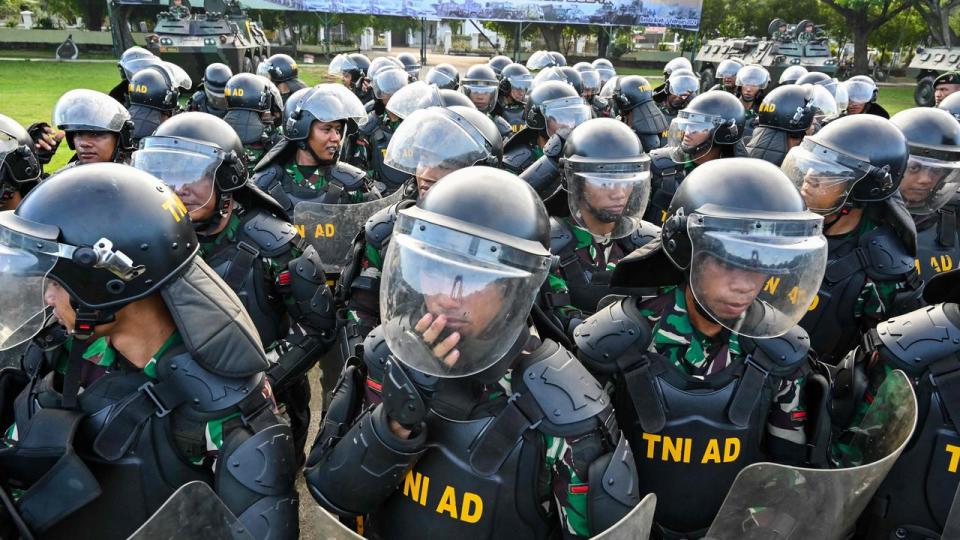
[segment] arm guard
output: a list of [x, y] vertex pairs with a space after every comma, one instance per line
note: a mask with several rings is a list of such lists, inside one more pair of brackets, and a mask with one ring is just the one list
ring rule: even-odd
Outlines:
[[300, 256], [290, 261], [288, 266], [291, 271], [291, 280], [290, 293], [295, 303], [287, 308], [293, 321], [303, 327], [308, 334], [317, 336], [326, 341], [332, 341], [336, 324], [335, 304], [332, 293], [326, 283], [326, 277], [323, 270], [320, 257], [313, 246], [308, 246]]
[[588, 467], [589, 495], [587, 501], [587, 516], [591, 534], [596, 535], [608, 529], [629, 513], [640, 501], [637, 472], [634, 457], [625, 437], [621, 436], [614, 451], [601, 456]]

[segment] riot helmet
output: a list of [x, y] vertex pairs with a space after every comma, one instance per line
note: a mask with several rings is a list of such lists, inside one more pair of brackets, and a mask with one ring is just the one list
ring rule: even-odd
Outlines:
[[854, 114], [866, 112], [867, 106], [876, 101], [878, 94], [878, 88], [875, 82], [869, 76], [859, 75], [851, 78], [841, 83], [846, 91], [848, 103], [847, 113]]
[[786, 68], [781, 75], [778, 81], [779, 85], [783, 85], [796, 84], [799, 78], [808, 73], [808, 71], [804, 66], [794, 65]]
[[839, 105], [839, 99], [837, 96], [838, 87], [842, 86], [837, 80], [822, 72], [809, 72], [796, 80], [795, 84], [812, 84], [825, 87], [837, 100]]
[[752, 102], [760, 96], [762, 91], [766, 88], [769, 83], [770, 77], [769, 72], [761, 66], [755, 65], [747, 65], [738, 71], [736, 78], [736, 85], [739, 90], [740, 98], [747, 103]]
[[502, 55], [498, 55], [493, 57], [488, 61], [488, 65], [492, 68], [497, 75], [498, 79], [501, 78], [502, 70], [506, 67], [512, 64], [513, 62], [509, 57]]
[[367, 70], [366, 77], [372, 80], [374, 76], [382, 70], [393, 69], [405, 70], [403, 64], [398, 60], [389, 56], [384, 56], [376, 58], [370, 62], [370, 66]]
[[591, 68], [579, 72], [582, 83], [582, 87], [581, 96], [586, 100], [590, 100], [599, 95], [602, 87], [601, 80], [599, 72], [591, 67]]
[[557, 67], [558, 65], [556, 58], [547, 51], [543, 50], [538, 50], [531, 54], [531, 55], [527, 60], [525, 65], [532, 73], [548, 67]]
[[583, 95], [583, 81], [580, 72], [568, 66], [564, 66], [559, 68], [560, 71], [564, 76], [567, 82], [576, 90], [578, 95]]
[[653, 88], [646, 78], [636, 75], [620, 76], [610, 80], [601, 92], [601, 97], [609, 99], [615, 114], [623, 116], [634, 108], [642, 104], [653, 101]]
[[59, 129], [65, 132], [68, 144], [71, 149], [76, 149], [74, 138], [77, 133], [87, 132], [100, 133], [115, 133], [118, 139], [111, 160], [115, 160], [121, 151], [132, 150], [133, 123], [128, 111], [119, 103], [106, 94], [89, 89], [75, 89], [67, 92], [58, 99], [53, 112], [53, 124]]
[[284, 135], [287, 139], [304, 143], [309, 138], [312, 122], [343, 122], [345, 126], [343, 135], [354, 132], [367, 119], [367, 112], [358, 97], [341, 85], [327, 83], [295, 92], [290, 98], [284, 109]]
[[568, 83], [556, 81], [547, 81], [535, 87], [531, 93], [525, 107], [524, 118], [527, 127], [534, 130], [545, 131], [547, 139], [556, 133], [565, 138], [573, 128], [592, 117], [592, 110]]
[[204, 72], [203, 83], [203, 88], [205, 96], [208, 102], [214, 109], [226, 110], [226, 100], [224, 94], [224, 89], [228, 81], [233, 75], [232, 71], [226, 64], [220, 63], [214, 63], [207, 66]]
[[472, 101], [464, 94], [458, 91], [447, 89], [439, 89], [439, 93], [442, 107], [462, 106], [473, 109], [477, 109]]
[[597, 70], [601, 78], [601, 87], [606, 84], [609, 80], [617, 75], [616, 71], [611, 62], [604, 58], [597, 58], [591, 63]]
[[468, 97], [473, 102], [477, 109], [484, 113], [491, 113], [497, 104], [499, 81], [496, 74], [490, 66], [485, 64], [476, 64], [469, 68], [463, 78], [461, 85], [461, 92]]
[[563, 67], [567, 66], [567, 62], [565, 57], [562, 53], [555, 51], [549, 51], [549, 53], [554, 59], [558, 67]]
[[956, 95], [952, 94], [945, 97], [937, 107], [950, 113], [960, 123], [960, 92], [957, 92]]
[[739, 70], [743, 67], [743, 63], [737, 59], [724, 59], [718, 66], [715, 75], [716, 80], [723, 86], [727, 88], [734, 88], [736, 85], [736, 77]]
[[[366, 78], [368, 70], [371, 64], [370, 60], [365, 55], [358, 53], [351, 53], [349, 54], [341, 54], [335, 57], [331, 62], [328, 68], [328, 74], [335, 77], [339, 77], [343, 78], [344, 83], [349, 85], [350, 89], [355, 92], [362, 91], [362, 82]], [[349, 83], [346, 83], [345, 76], [349, 76]]]
[[426, 192], [439, 180], [454, 171], [475, 165], [498, 167], [502, 159], [503, 141], [498, 129], [491, 119], [476, 109], [458, 106], [445, 108], [433, 107], [415, 111], [399, 126], [388, 144], [383, 160], [387, 166], [415, 177], [421, 195]]
[[127, 81], [137, 72], [146, 67], [151, 65], [155, 65], [161, 62], [160, 58], [156, 57], [153, 53], [142, 47], [134, 46], [125, 50], [122, 54], [117, 64], [122, 80]]
[[828, 215], [889, 198], [897, 191], [908, 163], [909, 151], [906, 138], [890, 121], [871, 115], [843, 116], [824, 126], [818, 133], [804, 138], [800, 145], [791, 149], [781, 167], [800, 192], [810, 210], [822, 215]]
[[470, 108], [476, 108], [468, 97], [457, 91], [440, 89], [423, 81], [416, 81], [402, 87], [390, 99], [386, 106], [386, 110], [400, 119], [404, 119], [417, 110], [434, 107], [464, 106]]
[[239, 73], [231, 78], [224, 90], [228, 111], [223, 118], [235, 131], [244, 145], [262, 143], [267, 127], [278, 126], [282, 120], [283, 103], [280, 91], [270, 79], [248, 73]]
[[739, 99], [725, 91], [713, 90], [700, 95], [693, 99], [686, 108], [680, 111], [669, 127], [667, 146], [672, 148], [670, 157], [677, 163], [689, 163], [703, 157], [716, 145], [735, 145], [742, 139], [745, 122], [745, 111]]
[[906, 137], [910, 155], [899, 189], [907, 208], [912, 214], [921, 215], [934, 213], [945, 205], [955, 196], [960, 188], [960, 124], [948, 112], [933, 108], [912, 108], [897, 113], [890, 120]]
[[173, 115], [177, 111], [179, 104], [179, 91], [170, 78], [168, 72], [158, 66], [151, 66], [134, 74], [128, 85], [128, 93], [130, 101], [129, 111], [133, 122], [133, 138], [138, 140], [152, 134], [163, 121]]
[[374, 97], [385, 104], [389, 102], [394, 94], [407, 85], [409, 81], [409, 77], [405, 71], [401, 69], [381, 69], [372, 78], [371, 86], [373, 91]]
[[178, 65], [171, 62], [161, 61], [160, 66], [167, 71], [171, 78], [173, 84], [181, 94], [189, 91], [193, 88], [193, 83], [192, 79], [186, 71]]
[[685, 69], [693, 71], [693, 67], [690, 61], [684, 57], [676, 57], [667, 62], [664, 66], [663, 71], [664, 79], [669, 78], [673, 71], [679, 69]]
[[601, 240], [628, 236], [640, 227], [650, 194], [650, 159], [644, 152], [639, 140], [632, 130], [623, 123], [607, 118], [599, 118], [586, 121], [574, 128], [565, 142], [561, 159], [562, 181], [567, 197], [571, 217], [582, 227]]
[[590, 62], [581, 61], [573, 65], [572, 67], [581, 73], [585, 71], [592, 70], [597, 70]]
[[460, 85], [460, 76], [458, 71], [453, 65], [442, 63], [430, 68], [423, 80], [429, 84], [433, 84], [442, 89], [457, 90]]
[[381, 317], [387, 344], [397, 360], [416, 371], [443, 378], [474, 377], [491, 384], [505, 374], [524, 340], [529, 313], [538, 291], [547, 277], [550, 264], [548, 215], [542, 201], [527, 183], [507, 171], [484, 167], [471, 167], [452, 173], [430, 190], [417, 205], [400, 210], [383, 267], [380, 291]]
[[275, 84], [292, 80], [298, 78], [299, 70], [296, 61], [288, 55], [284, 54], [276, 54], [263, 61], [257, 66], [257, 74], [267, 77]]
[[73, 330], [87, 334], [97, 324], [108, 322], [111, 314], [130, 303], [156, 293], [192, 261], [198, 249], [197, 238], [181, 202], [172, 191], [156, 178], [123, 164], [98, 163], [62, 171], [36, 186], [15, 210], [0, 213], [0, 264], [4, 268], [3, 279], [8, 281], [0, 326], [0, 348], [9, 348], [30, 338], [44, 326], [45, 318], [44, 294], [52, 282], [66, 290], [78, 315]]
[[700, 79], [691, 71], [683, 69], [676, 69], [665, 82], [666, 89], [669, 95], [679, 99], [672, 100], [671, 106], [676, 109], [680, 109], [686, 106], [690, 99], [699, 94], [700, 88]]
[[759, 110], [758, 118], [759, 126], [772, 128], [796, 135], [805, 135], [812, 126], [815, 133], [825, 120], [837, 116], [836, 102], [825, 88], [818, 86], [806, 85], [785, 85], [774, 89], [764, 98]]
[[403, 65], [403, 69], [407, 74], [411, 82], [419, 80], [419, 78], [421, 67], [421, 63], [413, 54], [404, 52], [399, 54], [397, 58]]
[[247, 179], [247, 173], [243, 144], [232, 126], [219, 117], [199, 112], [189, 112], [178, 115], [161, 125], [153, 136], [143, 139], [138, 150], [133, 154], [131, 164], [135, 167], [157, 177], [178, 196], [194, 223], [202, 225], [218, 222], [229, 210], [230, 193], [243, 187]]
[[521, 64], [514, 63], [507, 66], [501, 71], [501, 80], [499, 90], [499, 96], [503, 99], [508, 97], [517, 103], [522, 104], [526, 102], [528, 94], [531, 88], [533, 78], [528, 69]]
[[17, 191], [24, 195], [28, 188], [40, 179], [42, 168], [36, 155], [34, 143], [26, 129], [10, 117], [0, 114], [0, 205], [5, 204]]
[[[705, 163], [690, 173], [679, 186], [671, 202], [662, 231], [662, 249], [673, 264], [687, 275], [687, 284], [701, 313], [736, 334], [756, 338], [776, 337], [792, 329], [805, 314], [823, 279], [827, 260], [827, 242], [823, 234], [823, 217], [808, 211], [787, 177], [776, 166], [761, 160], [746, 158], [732, 158]], [[781, 280], [778, 288], [764, 287], [770, 278]]]

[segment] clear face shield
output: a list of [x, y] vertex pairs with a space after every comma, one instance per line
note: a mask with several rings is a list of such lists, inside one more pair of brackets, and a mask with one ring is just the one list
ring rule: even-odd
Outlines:
[[416, 81], [401, 88], [392, 96], [386, 106], [387, 111], [402, 119], [406, 118], [415, 111], [425, 109], [432, 106], [442, 106], [442, 102], [439, 89], [435, 86], [422, 81]]
[[414, 217], [405, 210], [400, 213], [384, 263], [380, 291], [381, 316], [388, 345], [399, 361], [413, 369], [429, 375], [446, 378], [467, 377], [481, 372], [497, 363], [508, 353], [523, 330], [535, 297], [549, 270], [549, 255], [529, 253], [499, 242], [440, 226]]
[[821, 215], [829, 215], [841, 209], [845, 204], [855, 185], [869, 173], [869, 165], [818, 144], [806, 137], [800, 144], [789, 151], [781, 166], [782, 171], [789, 177], [800, 192], [809, 210]]
[[6, 172], [15, 182], [27, 182], [39, 179], [41, 168], [34, 153], [27, 148], [22, 149], [18, 139], [7, 133], [0, 131], [0, 177]]
[[53, 112], [53, 124], [60, 129], [72, 131], [107, 131], [119, 133], [130, 118], [129, 112], [118, 102], [101, 93], [84, 89], [78, 89], [67, 92], [58, 100]]
[[[8, 284], [2, 289], [4, 293], [0, 298], [0, 350], [10, 349], [26, 341], [38, 333], [44, 325], [46, 304], [44, 300], [44, 295], [48, 273], [53, 269], [61, 250], [57, 242], [36, 238], [16, 231], [0, 225], [0, 281]], [[12, 215], [12, 210], [2, 213]]]
[[209, 205], [214, 201], [216, 192], [215, 181], [217, 171], [225, 159], [225, 154], [220, 148], [171, 137], [147, 137], [141, 141], [139, 150], [133, 153], [131, 165], [153, 175], [159, 179], [178, 195], [191, 214]]
[[671, 95], [682, 98], [687, 101], [699, 93], [700, 85], [699, 81], [696, 77], [688, 75], [673, 75], [668, 80], [669, 91]]
[[405, 71], [400, 69], [386, 69], [377, 73], [372, 82], [373, 93], [375, 98], [387, 102], [395, 93], [408, 84], [409, 79]]
[[527, 74], [512, 76], [507, 79], [510, 85], [510, 92], [509, 96], [515, 103], [526, 103], [533, 81], [533, 76]]
[[864, 81], [847, 81], [842, 84], [845, 88], [848, 98], [848, 105], [856, 103], [862, 106], [873, 101], [876, 91], [876, 87]]
[[806, 135], [811, 135], [817, 132], [829, 121], [839, 115], [839, 110], [835, 99], [826, 89], [821, 86], [813, 85], [804, 85], [809, 87], [810, 97], [809, 106], [814, 109], [813, 121]]
[[710, 208], [702, 208], [687, 218], [687, 230], [691, 243], [690, 288], [699, 306], [711, 317], [725, 328], [740, 335], [756, 338], [776, 337], [783, 334], [795, 326], [807, 311], [812, 300], [817, 293], [826, 268], [827, 242], [822, 233], [822, 217], [808, 212], [799, 212], [791, 217], [759, 215], [751, 218], [720, 212], [710, 215]]
[[580, 73], [582, 82], [583, 90], [582, 96], [586, 99], [591, 98], [599, 93], [602, 87], [599, 73], [595, 70], [586, 70], [581, 72]]
[[960, 188], [960, 160], [955, 156], [950, 156], [945, 152], [940, 155], [936, 155], [932, 153], [919, 154], [911, 153], [908, 164], [899, 188], [907, 208], [913, 215], [924, 215], [934, 213], [945, 205], [955, 196]]
[[534, 71], [557, 65], [556, 59], [546, 51], [540, 50], [533, 53], [526, 62], [526, 66], [530, 71]]
[[601, 82], [601, 87], [606, 84], [609, 80], [617, 76], [615, 69], [611, 67], [601, 67], [596, 68], [600, 76]]
[[668, 135], [667, 147], [671, 148], [671, 158], [677, 163], [689, 163], [706, 155], [713, 148], [713, 141], [715, 130], [724, 122], [721, 117], [681, 110], [676, 118], [671, 122]]
[[576, 126], [592, 118], [592, 109], [579, 97], [569, 97], [544, 101], [543, 107], [543, 115], [546, 121], [546, 129], [548, 137], [557, 134], [565, 139]]
[[640, 225], [650, 196], [650, 158], [641, 154], [636, 161], [627, 163], [605, 163], [592, 161], [588, 162], [564, 159], [562, 165], [570, 214], [578, 224], [599, 239], [621, 238], [631, 235]]
[[470, 99], [479, 111], [486, 113], [492, 112], [496, 106], [498, 93], [498, 83], [493, 81], [477, 80], [464, 80], [461, 89], [462, 93]]

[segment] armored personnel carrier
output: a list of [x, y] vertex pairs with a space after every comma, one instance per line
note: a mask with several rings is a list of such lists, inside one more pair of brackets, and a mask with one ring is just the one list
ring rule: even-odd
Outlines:
[[907, 75], [916, 78], [917, 83], [914, 93], [914, 100], [918, 106], [928, 107], [934, 104], [933, 82], [937, 76], [946, 71], [952, 71], [960, 69], [960, 47], [949, 48], [943, 47], [918, 47], [917, 51], [907, 68]]
[[204, 70], [209, 63], [220, 62], [228, 65], [234, 73], [245, 72], [255, 73], [260, 62], [270, 56], [270, 47], [267, 37], [257, 23], [250, 19], [237, 0], [230, 0], [226, 2], [207, 0], [205, 13], [193, 13], [183, 9], [173, 9], [159, 13], [154, 32], [146, 37], [146, 48], [163, 59], [181, 66], [196, 83], [202, 80]]
[[715, 74], [718, 64], [725, 59], [739, 59], [745, 64], [756, 64], [764, 67], [770, 72], [772, 84], [776, 84], [783, 70], [794, 65], [802, 66], [812, 72], [823, 72], [832, 75], [837, 71], [837, 60], [832, 57], [825, 37], [819, 34], [819, 29], [809, 20], [805, 20], [795, 25], [788, 24], [781, 19], [773, 19], [768, 28], [770, 39], [760, 39], [755, 37], [737, 38], [717, 38], [709, 40], [701, 46], [694, 60], [694, 67], [699, 74], [705, 90], [715, 84]]

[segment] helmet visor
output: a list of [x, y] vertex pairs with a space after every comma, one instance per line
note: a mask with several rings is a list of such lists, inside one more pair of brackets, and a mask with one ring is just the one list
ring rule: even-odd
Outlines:
[[440, 88], [456, 89], [456, 79], [449, 74], [437, 69], [433, 68], [426, 73], [425, 82], [435, 85]]
[[417, 81], [400, 88], [390, 99], [386, 106], [387, 110], [403, 120], [415, 111], [423, 109], [432, 106], [442, 106], [442, 101], [437, 87], [422, 81]]
[[413, 113], [407, 121], [402, 122], [390, 140], [384, 158], [384, 164], [392, 168], [423, 179], [435, 181], [456, 170], [473, 165], [490, 156], [491, 150], [479, 132], [466, 122], [458, 121], [459, 117], [452, 114], [445, 114], [444, 109], [432, 108]]
[[849, 102], [864, 104], [873, 101], [874, 97], [875, 97], [876, 87], [864, 81], [847, 81], [842, 84], [846, 90]]
[[543, 115], [546, 121], [546, 129], [548, 137], [556, 133], [566, 139], [574, 128], [592, 117], [592, 109], [579, 97], [568, 97], [545, 101], [543, 105]]
[[650, 189], [649, 157], [628, 163], [597, 163], [585, 164], [565, 160], [563, 166], [568, 194], [567, 198], [570, 214], [577, 223], [596, 237], [601, 239], [620, 238], [630, 235], [639, 227], [649, 199]]
[[333, 76], [340, 76], [349, 71], [357, 68], [358, 67], [347, 54], [340, 54], [335, 57], [330, 63], [328, 67], [328, 75]]
[[856, 168], [847, 163], [848, 159], [835, 151], [815, 143], [809, 139], [804, 139], [800, 146], [795, 147], [789, 151], [781, 166], [782, 171], [789, 177], [800, 192], [809, 210], [827, 216], [843, 207], [856, 183], [865, 177], [867, 172]]
[[522, 74], [508, 77], [508, 81], [511, 89], [510, 93], [510, 97], [516, 101], [521, 103], [525, 103], [533, 82], [533, 77], [528, 74]]
[[716, 72], [715, 78], [720, 79], [727, 77], [735, 77], [739, 70], [743, 67], [742, 64], [728, 60], [724, 60], [719, 65]]
[[69, 91], [59, 99], [54, 109], [53, 122], [58, 128], [67, 131], [106, 131], [119, 133], [130, 118], [128, 111], [117, 101], [104, 94], [90, 90], [79, 89]]
[[226, 99], [223, 92], [217, 92], [205, 84], [204, 87], [204, 93], [211, 106], [217, 109], [225, 110], [227, 107]]
[[348, 89], [342, 85], [332, 84], [322, 84], [315, 87], [316, 89], [300, 106], [302, 111], [309, 112], [317, 121], [324, 122], [351, 120], [360, 125], [366, 121], [367, 113], [362, 102]]
[[840, 114], [835, 99], [828, 90], [821, 86], [815, 85], [804, 85], [810, 87], [810, 99], [809, 104], [813, 109], [813, 129], [811, 133], [815, 133], [831, 119], [835, 118]]
[[696, 77], [688, 75], [674, 75], [669, 78], [669, 87], [671, 95], [680, 96], [696, 95], [699, 91], [700, 86], [699, 81]]
[[170, 79], [181, 92], [188, 92], [193, 86], [193, 81], [186, 71], [178, 65], [170, 62], [162, 61], [161, 63], [170, 75]]
[[[0, 283], [3, 293], [0, 298], [0, 350], [9, 349], [29, 339], [40, 331], [45, 321], [45, 306], [44, 295], [47, 275], [53, 268], [58, 258], [59, 246], [56, 242], [36, 238], [0, 225]], [[12, 211], [8, 211], [4, 217], [8, 219], [12, 216]]]
[[808, 70], [802, 66], [790, 66], [784, 70], [779, 79], [779, 84], [793, 84], [802, 76], [809, 72]]
[[920, 215], [934, 213], [945, 205], [955, 196], [960, 188], [960, 161], [946, 161], [925, 156], [911, 155], [899, 189], [907, 208], [911, 214]]
[[41, 169], [35, 154], [30, 148], [25, 146], [21, 147], [19, 140], [11, 135], [0, 131], [0, 177], [8, 174], [15, 182], [27, 182], [39, 179]]
[[387, 69], [379, 72], [373, 79], [372, 85], [375, 98], [380, 99], [389, 98], [403, 87], [407, 85], [409, 80], [405, 71], [398, 69]]
[[766, 86], [769, 81], [769, 74], [765, 69], [754, 66], [747, 66], [738, 71], [736, 82], [737, 86], [744, 86], [745, 85], [756, 86], [762, 89]]
[[556, 59], [546, 51], [540, 50], [533, 53], [528, 59], [525, 66], [531, 71], [538, 70], [548, 67], [557, 66]]
[[214, 185], [217, 171], [224, 160], [225, 154], [219, 148], [170, 137], [147, 137], [141, 141], [139, 150], [133, 153], [131, 165], [136, 168], [154, 175], [176, 193], [190, 212], [203, 208], [213, 201], [216, 189]]
[[403, 364], [426, 374], [446, 378], [464, 377], [476, 374], [498, 362], [510, 349], [526, 325], [526, 320], [538, 290], [545, 279], [549, 268], [549, 258], [530, 254], [496, 242], [413, 218], [401, 211], [384, 264], [380, 293], [381, 315], [389, 348]]
[[600, 74], [595, 70], [586, 70], [581, 72], [580, 72], [584, 93], [588, 93], [591, 95], [597, 94], [600, 90], [602, 85], [601, 84]]
[[822, 218], [809, 212], [801, 212], [791, 219], [761, 217], [745, 219], [741, 216], [709, 216], [696, 213], [687, 218], [687, 231], [691, 240], [690, 288], [699, 306], [724, 327], [741, 335], [758, 338], [779, 336], [794, 327], [804, 315], [818, 290], [826, 268], [827, 242], [822, 233]]
[[704, 156], [712, 149], [715, 130], [723, 120], [719, 117], [689, 112], [681, 110], [677, 118], [673, 119], [669, 128], [667, 147], [671, 148], [671, 157], [675, 163], [686, 163], [691, 162]]
[[601, 67], [597, 67], [597, 71], [599, 74], [601, 79], [601, 83], [604, 84], [611, 79], [616, 76], [616, 72], [614, 68]]
[[478, 110], [484, 113], [491, 113], [497, 104], [498, 88], [497, 83], [486, 81], [476, 81], [466, 80], [463, 84], [461, 90], [463, 94], [469, 97]]
[[153, 65], [161, 65], [165, 63], [160, 58], [153, 56], [143, 57], [132, 58], [128, 60], [121, 60], [120, 66], [128, 81], [139, 71]]

